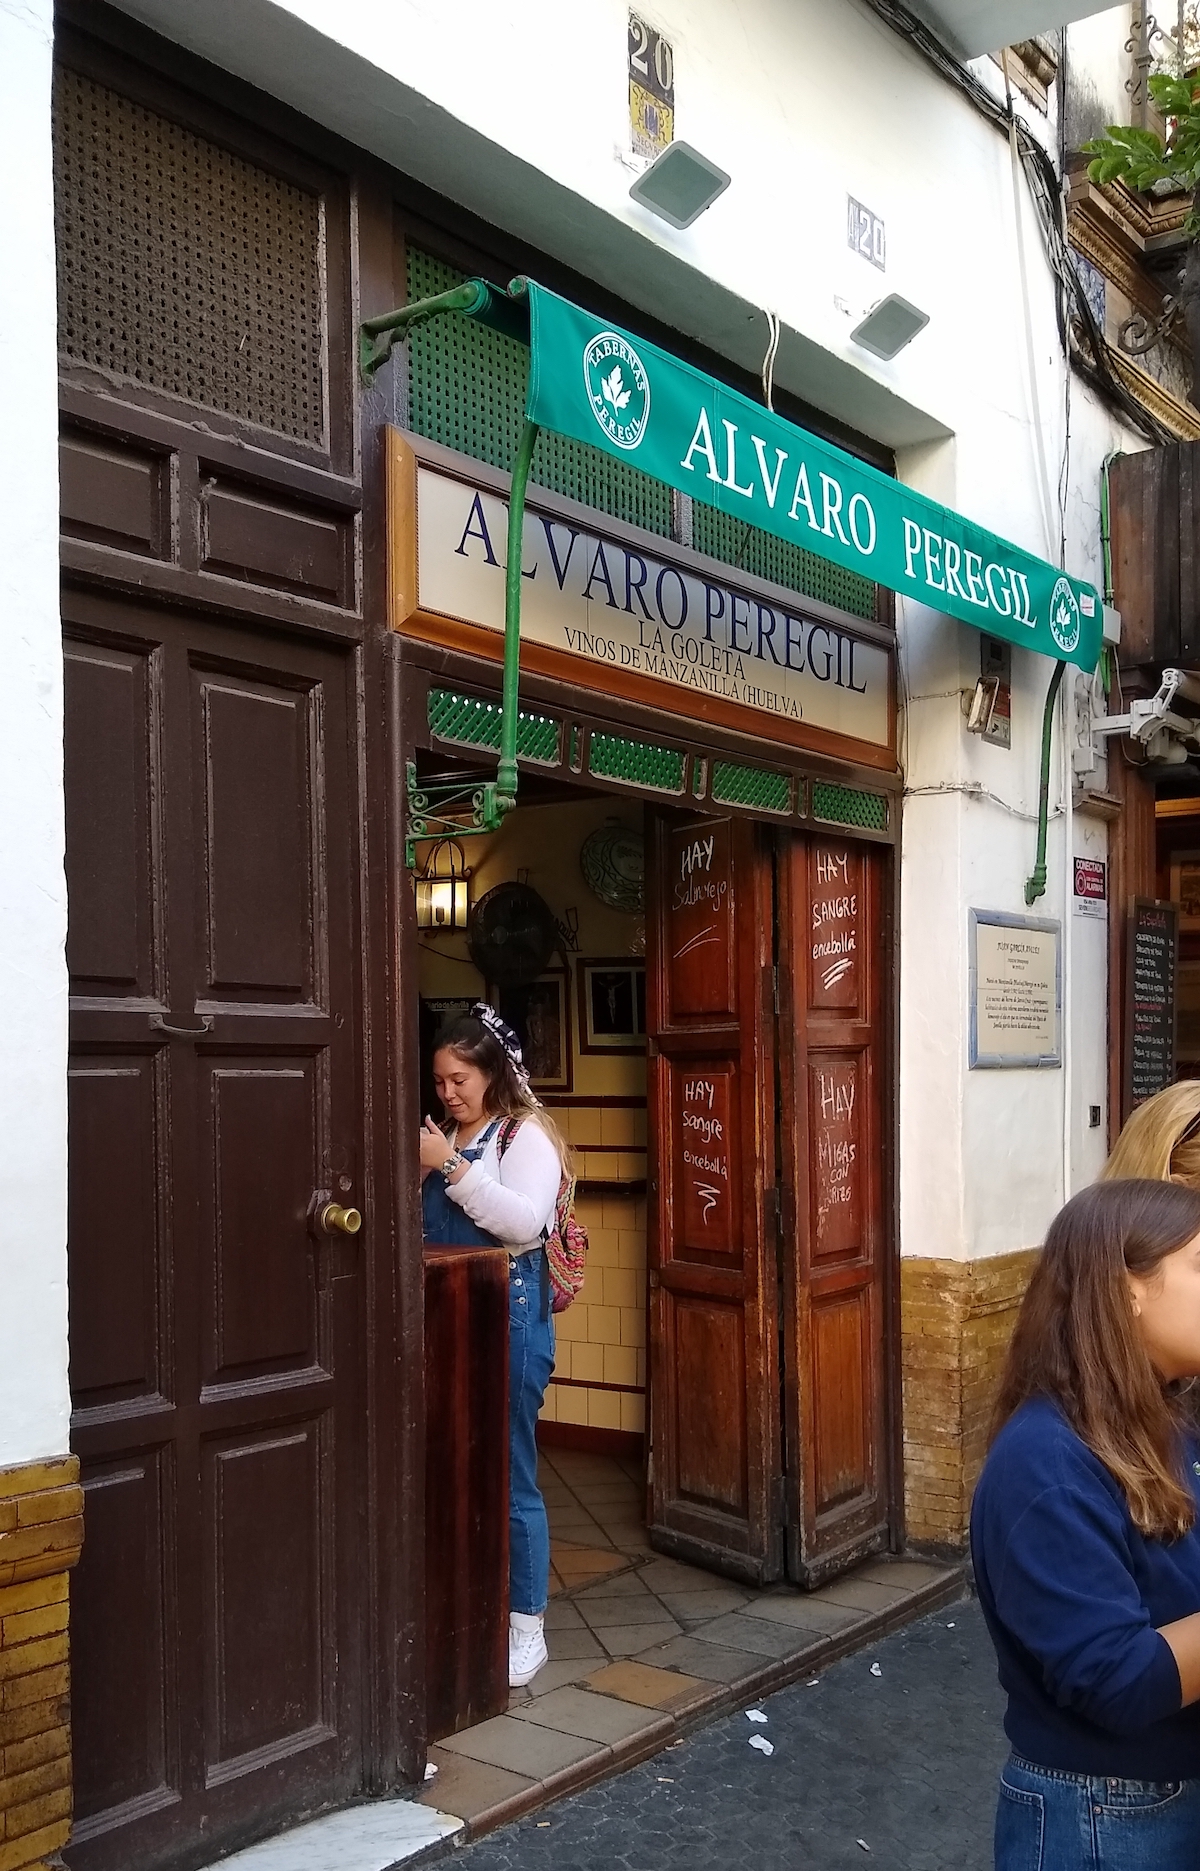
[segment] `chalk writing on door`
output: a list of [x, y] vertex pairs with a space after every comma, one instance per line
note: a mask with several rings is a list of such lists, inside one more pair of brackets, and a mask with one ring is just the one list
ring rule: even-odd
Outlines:
[[837, 1253], [857, 1245], [857, 1199], [860, 1177], [855, 1173], [859, 1155], [858, 1086], [855, 1066], [848, 1062], [812, 1067], [812, 1123], [816, 1253]]
[[844, 849], [840, 850], [819, 846], [815, 852], [811, 915], [812, 1000], [816, 1005], [852, 1005], [858, 999], [854, 975], [858, 949], [857, 937], [859, 906], [858, 880], [859, 860]]
[[[713, 874], [715, 835], [709, 834], [684, 843], [679, 854], [679, 874], [675, 882], [673, 904], [675, 910], [693, 910], [700, 906], [707, 907], [713, 918], [718, 918], [728, 892], [728, 878]], [[688, 937], [673, 951], [673, 959], [679, 959], [700, 947], [719, 941], [721, 932], [715, 922], [708, 922]]]
[[667, 961], [667, 1021], [707, 1014], [731, 1015], [736, 1011], [736, 987], [734, 967], [734, 872], [730, 822], [710, 821], [673, 829], [665, 855], [665, 895], [667, 912], [664, 948]]
[[681, 1081], [681, 1160], [685, 1233], [691, 1244], [724, 1250], [729, 1232], [730, 1148], [728, 1116], [729, 1078], [724, 1076], [695, 1076]]

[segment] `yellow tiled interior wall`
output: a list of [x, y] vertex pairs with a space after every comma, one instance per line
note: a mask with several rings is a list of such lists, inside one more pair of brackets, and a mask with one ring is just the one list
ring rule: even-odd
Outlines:
[[[576, 1302], [556, 1319], [556, 1370], [542, 1412], [542, 1420], [640, 1434], [645, 1433], [646, 1335], [646, 1208], [644, 1196], [579, 1197], [577, 1211], [591, 1238], [585, 1284]], [[627, 1116], [644, 1119], [644, 1113], [627, 1112]]]
[[[603, 1104], [557, 1107], [551, 1094], [544, 1100], [574, 1148], [577, 1174], [581, 1180], [628, 1181], [646, 1179], [646, 1113], [644, 1103], [638, 1108]], [[622, 1059], [619, 1064], [637, 1067], [637, 1073], [627, 1073], [633, 1096], [644, 1095], [644, 1062]]]

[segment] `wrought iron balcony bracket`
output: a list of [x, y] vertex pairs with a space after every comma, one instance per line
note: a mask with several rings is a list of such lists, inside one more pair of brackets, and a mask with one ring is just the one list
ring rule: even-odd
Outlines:
[[1118, 344], [1125, 353], [1132, 356], [1143, 356], [1157, 343], [1166, 338], [1180, 310], [1179, 297], [1172, 295], [1164, 299], [1159, 317], [1152, 321], [1139, 311], [1123, 322], [1118, 332]]
[[418, 778], [414, 761], [406, 762], [406, 786], [405, 860], [410, 871], [416, 867], [416, 845], [417, 841], [447, 837], [460, 838], [497, 832], [507, 813], [515, 803], [515, 798], [502, 792], [498, 782], [456, 781], [423, 782]]

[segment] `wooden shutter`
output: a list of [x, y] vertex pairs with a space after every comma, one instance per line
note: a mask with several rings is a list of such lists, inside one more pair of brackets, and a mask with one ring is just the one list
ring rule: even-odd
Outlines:
[[780, 1061], [786, 1364], [784, 1405], [789, 1455], [788, 1572], [796, 1581], [813, 1584], [884, 1540], [888, 1505], [884, 1312], [887, 1248], [883, 1097], [886, 1051], [886, 854], [880, 848], [845, 840], [788, 838], [780, 859]]
[[661, 815], [652, 827], [648, 906], [651, 1137], [650, 1257], [652, 1462], [651, 1524], [656, 1546], [752, 1582], [776, 1578], [782, 1567], [774, 1214], [773, 1020], [771, 1014], [772, 884], [765, 832], [748, 821]]

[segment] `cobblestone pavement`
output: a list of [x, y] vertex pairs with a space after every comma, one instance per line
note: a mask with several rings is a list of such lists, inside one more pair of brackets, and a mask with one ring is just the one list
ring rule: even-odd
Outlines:
[[[766, 1725], [752, 1724], [741, 1710], [667, 1749], [648, 1761], [454, 1853], [464, 1871], [698, 1871], [871, 1871], [990, 1871], [996, 1775], [1006, 1752], [994, 1658], [977, 1604], [962, 1601], [829, 1668], [814, 1685], [799, 1683], [765, 1700]], [[764, 1736], [775, 1748], [769, 1757], [748, 1745], [752, 1736]]]

